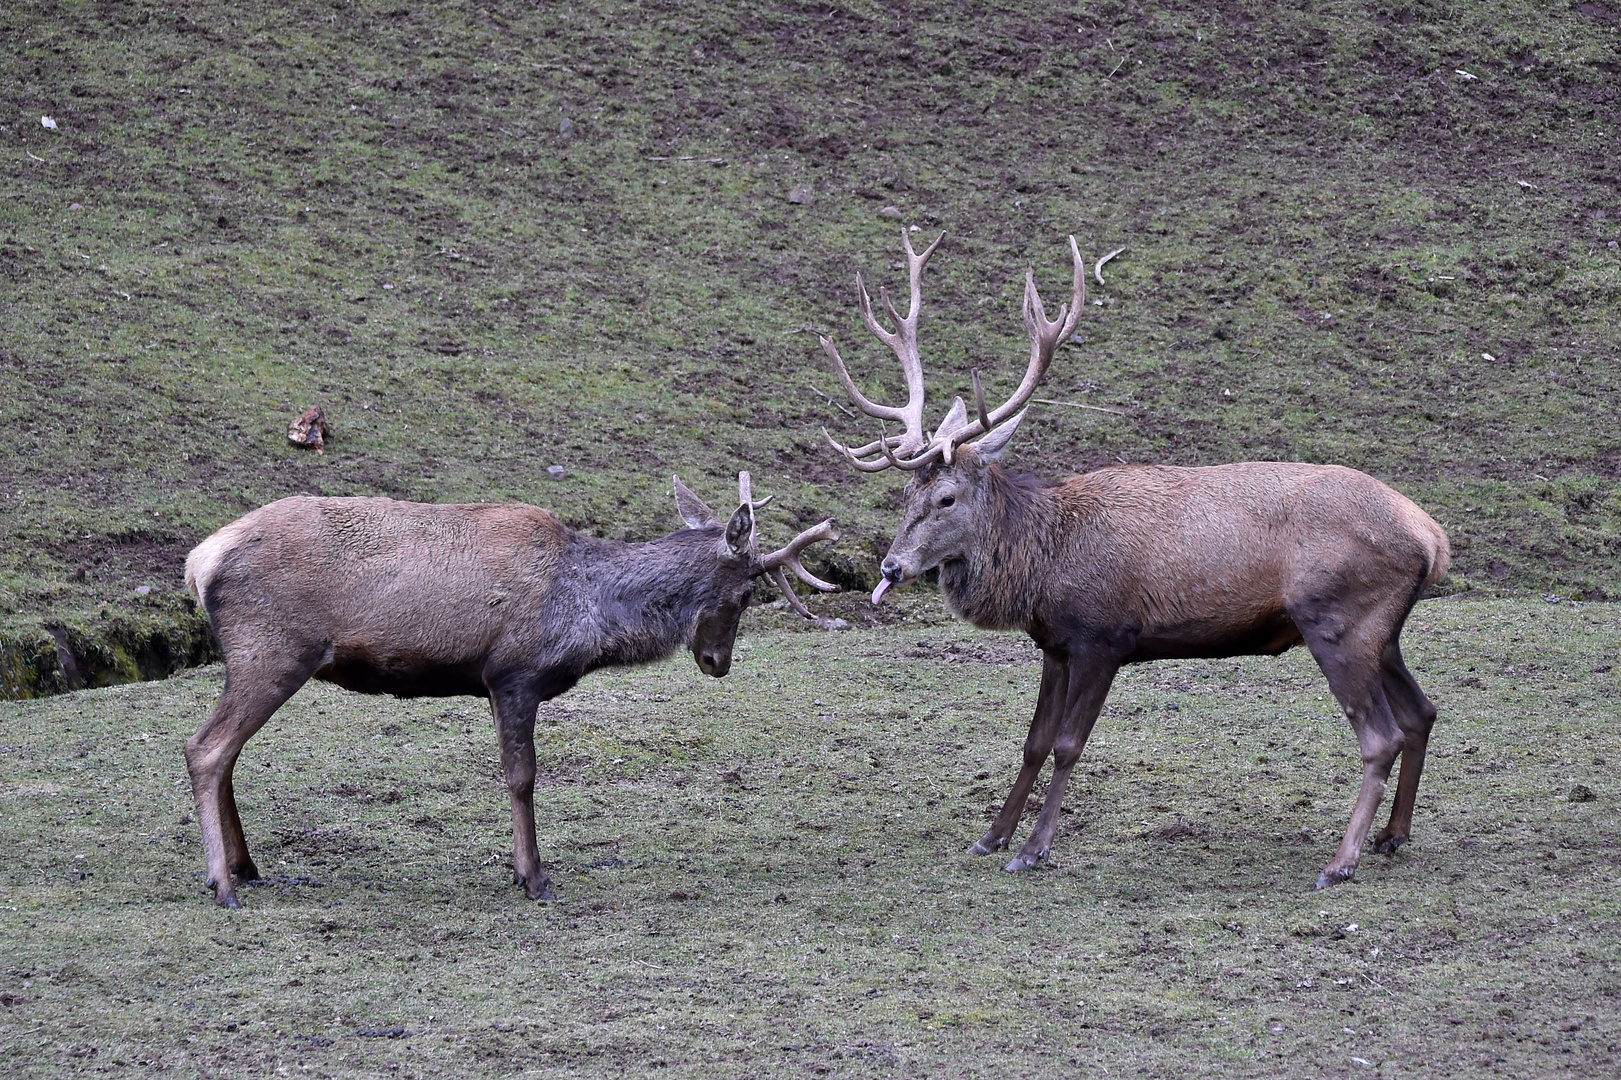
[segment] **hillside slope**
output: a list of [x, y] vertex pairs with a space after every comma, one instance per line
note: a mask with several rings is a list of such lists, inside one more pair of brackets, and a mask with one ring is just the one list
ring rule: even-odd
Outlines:
[[[11, 5], [0, 16], [0, 70], [13, 108], [0, 127], [0, 266], [7, 300], [0, 346], [0, 610], [16, 622], [176, 607], [184, 550], [249, 507], [298, 491], [535, 502], [600, 535], [647, 538], [676, 527], [667, 494], [672, 471], [719, 503], [739, 467], [753, 470], [775, 533], [832, 512], [848, 536], [824, 569], [853, 584], [869, 579], [895, 519], [897, 479], [852, 476], [820, 441], [819, 427], [865, 441], [872, 425], [849, 418], [806, 326], [832, 332], [872, 393], [896, 394], [899, 373], [855, 315], [853, 273], [898, 288], [899, 227], [948, 233], [925, 281], [923, 337], [934, 414], [982, 366], [993, 393], [1010, 391], [1026, 352], [1017, 304], [1028, 265], [1055, 307], [1065, 288], [1067, 233], [1093, 257], [1125, 244], [1043, 395], [1120, 412], [1042, 407], [1014, 445], [1023, 464], [1054, 475], [1117, 460], [1190, 464], [1270, 457], [1342, 463], [1372, 472], [1420, 501], [1450, 530], [1462, 585], [1597, 596], [1621, 593], [1617, 330], [1621, 306], [1621, 171], [1616, 162], [1621, 6], [1606, 3], [1172, 4], [574, 4], [555, 14], [528, 5], [199, 2], [180, 14], [149, 4]], [[287, 445], [286, 424], [311, 402], [327, 409], [335, 435], [323, 457]]]

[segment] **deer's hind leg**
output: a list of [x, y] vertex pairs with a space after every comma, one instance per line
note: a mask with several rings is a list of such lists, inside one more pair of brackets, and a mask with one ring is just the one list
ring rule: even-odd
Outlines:
[[1024, 750], [1022, 766], [1006, 800], [988, 832], [970, 847], [971, 854], [985, 855], [1006, 848], [1022, 816], [1031, 790], [1043, 765], [1051, 754], [1064, 719], [1064, 707], [1068, 692], [1068, 662], [1046, 653], [1038, 698]]
[[1437, 714], [1435, 708], [1406, 667], [1397, 640], [1393, 637], [1385, 647], [1381, 660], [1381, 679], [1385, 696], [1404, 735], [1397, 788], [1388, 825], [1373, 839], [1374, 850], [1382, 854], [1392, 854], [1410, 838], [1416, 795], [1424, 764], [1428, 739]]
[[1363, 765], [1362, 781], [1344, 839], [1334, 858], [1323, 868], [1315, 887], [1320, 889], [1348, 880], [1355, 874], [1363, 847], [1386, 789], [1391, 768], [1405, 743], [1405, 735], [1387, 699], [1380, 661], [1385, 646], [1403, 613], [1392, 615], [1378, 611], [1350, 612], [1335, 608], [1307, 609], [1290, 613], [1357, 736]]
[[227, 681], [213, 712], [186, 745], [186, 756], [207, 866], [207, 883], [221, 906], [239, 908], [232, 879], [232, 871], [240, 871], [245, 881], [259, 876], [247, 848], [232, 785], [232, 771], [245, 743], [310, 677], [323, 660], [320, 650], [312, 650], [301, 656], [275, 656], [269, 663], [227, 659]]
[[240, 755], [231, 759], [225, 769], [221, 786], [221, 823], [228, 868], [238, 881], [245, 882], [259, 880], [261, 875], [249, 853], [234, 793], [234, 768]]

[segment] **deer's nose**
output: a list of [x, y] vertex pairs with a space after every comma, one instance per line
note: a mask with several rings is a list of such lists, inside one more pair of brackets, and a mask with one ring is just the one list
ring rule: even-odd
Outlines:
[[717, 678], [725, 676], [729, 671], [731, 655], [712, 650], [703, 650], [696, 658], [701, 671], [706, 674]]
[[904, 570], [899, 561], [892, 556], [884, 558], [881, 567], [881, 572], [883, 577], [892, 583], [899, 583], [905, 575]]

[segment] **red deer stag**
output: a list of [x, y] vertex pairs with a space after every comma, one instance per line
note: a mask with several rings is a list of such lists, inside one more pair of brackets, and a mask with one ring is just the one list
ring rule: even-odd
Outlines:
[[788, 585], [785, 568], [819, 590], [835, 589], [804, 570], [799, 555], [811, 543], [839, 538], [834, 522], [827, 519], [763, 558], [756, 549], [755, 503], [747, 473], [739, 473], [740, 505], [725, 525], [676, 478], [676, 505], [688, 528], [659, 540], [636, 544], [596, 540], [569, 529], [547, 511], [524, 505], [425, 505], [375, 498], [291, 497], [260, 508], [215, 532], [188, 555], [185, 582], [207, 612], [225, 658], [226, 683], [216, 707], [185, 749], [207, 861], [208, 882], [221, 906], [239, 907], [232, 879], [257, 880], [233, 794], [232, 771], [245, 742], [312, 676], [360, 692], [415, 696], [481, 695], [491, 700], [511, 802], [515, 879], [536, 900], [552, 897], [536, 844], [532, 796], [536, 770], [532, 738], [538, 704], [568, 690], [592, 669], [662, 660], [684, 643], [708, 676], [727, 675], [739, 619], [761, 574], [772, 574], [795, 610], [809, 616]]
[[1160, 659], [1279, 653], [1303, 641], [1327, 678], [1359, 741], [1364, 776], [1343, 843], [1317, 879], [1318, 889], [1352, 877], [1398, 753], [1403, 761], [1391, 816], [1373, 846], [1385, 854], [1407, 841], [1434, 708], [1405, 666], [1397, 640], [1411, 607], [1446, 571], [1450, 553], [1445, 532], [1413, 502], [1364, 474], [1344, 467], [1262, 462], [1196, 468], [1113, 466], [1055, 483], [1010, 472], [997, 464], [1060, 344], [1073, 333], [1084, 303], [1084, 267], [1073, 237], [1074, 298], [1050, 323], [1028, 272], [1022, 313], [1032, 346], [1028, 368], [1010, 400], [987, 412], [977, 371], [973, 375], [975, 416], [957, 398], [932, 435], [923, 431], [923, 374], [916, 339], [922, 270], [940, 240], [918, 255], [903, 234], [910, 272], [911, 306], [905, 319], [880, 292], [896, 331], [881, 327], [858, 275], [860, 309], [867, 326], [899, 357], [910, 397], [902, 408], [874, 404], [857, 389], [831, 340], [821, 342], [844, 389], [865, 414], [902, 423], [904, 431], [855, 448], [828, 439], [859, 471], [908, 471], [903, 521], [885, 559], [874, 599], [936, 567], [949, 610], [982, 629], [1023, 629], [1045, 653], [1040, 691], [1017, 780], [991, 828], [970, 850], [983, 855], [1008, 846], [1045, 759], [1054, 757], [1053, 774], [1031, 836], [1006, 869], [1029, 870], [1048, 856], [1068, 780], [1121, 665]]

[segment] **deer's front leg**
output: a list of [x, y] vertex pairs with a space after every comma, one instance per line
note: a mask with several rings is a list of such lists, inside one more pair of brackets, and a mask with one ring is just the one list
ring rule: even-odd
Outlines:
[[1071, 661], [1058, 736], [1053, 745], [1054, 771], [1046, 792], [1042, 809], [1030, 838], [1005, 868], [1009, 873], [1031, 869], [1047, 859], [1058, 822], [1066, 785], [1072, 770], [1082, 752], [1108, 693], [1117, 667], [1112, 661], [1102, 661], [1092, 656], [1082, 656]]
[[988, 832], [969, 849], [972, 854], [985, 855], [1006, 848], [1021, 818], [1031, 790], [1040, 770], [1051, 752], [1063, 718], [1063, 705], [1067, 695], [1068, 669], [1065, 661], [1046, 653], [1038, 699], [1025, 745], [1023, 764], [1007, 798]]
[[530, 899], [545, 900], [555, 899], [548, 877], [541, 865], [537, 846], [533, 804], [533, 794], [536, 772], [533, 734], [539, 697], [528, 687], [492, 689], [491, 701], [501, 748], [503, 769], [509, 791], [513, 828], [515, 882], [524, 886]]

